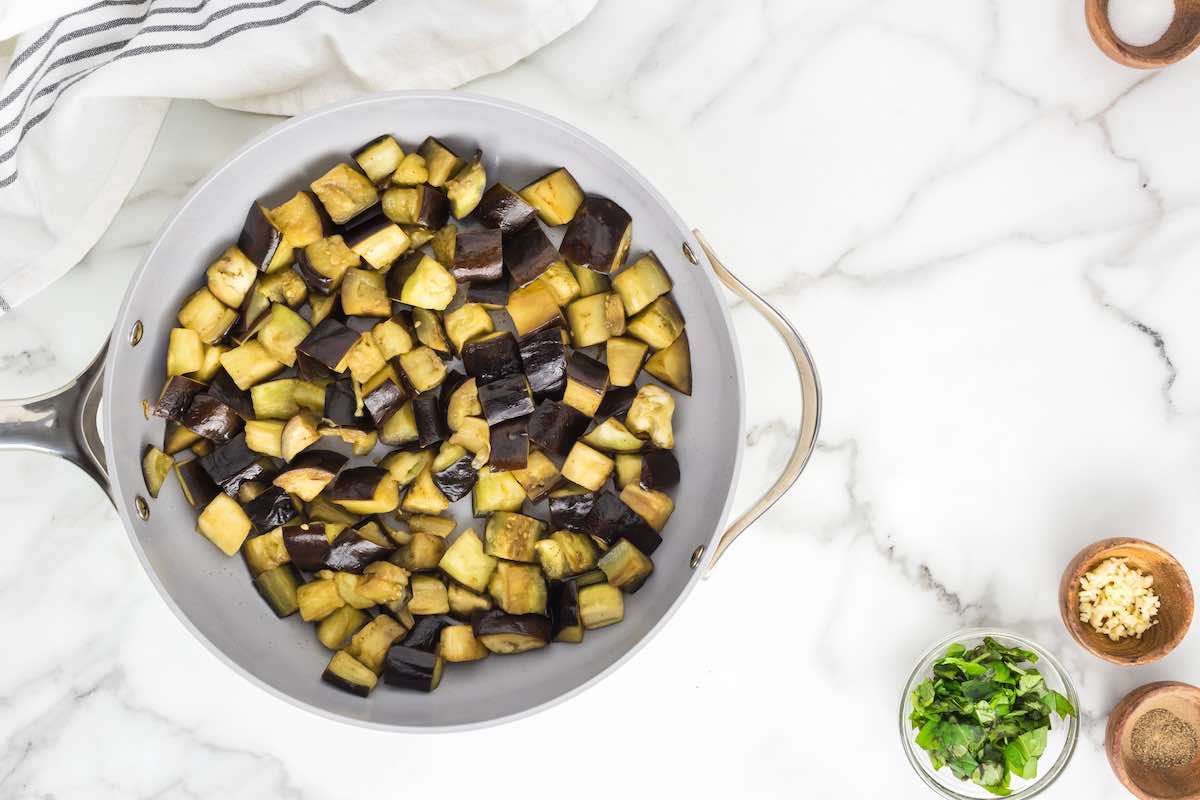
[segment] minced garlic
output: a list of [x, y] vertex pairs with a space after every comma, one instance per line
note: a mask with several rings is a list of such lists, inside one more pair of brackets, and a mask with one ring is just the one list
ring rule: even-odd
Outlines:
[[1113, 641], [1132, 636], [1139, 637], [1156, 622], [1155, 618], [1161, 601], [1152, 588], [1153, 578], [1127, 566], [1126, 559], [1113, 557], [1108, 559], [1080, 578], [1080, 620]]

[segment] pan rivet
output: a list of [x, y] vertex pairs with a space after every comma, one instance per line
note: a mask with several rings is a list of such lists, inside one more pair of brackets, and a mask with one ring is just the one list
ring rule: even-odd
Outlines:
[[697, 265], [699, 264], [698, 259], [688, 243], [685, 241], [682, 245], [682, 251], [685, 256], [692, 264]]
[[690, 566], [694, 569], [701, 563], [705, 550], [705, 545], [701, 545], [696, 547], [692, 554], [690, 561]]
[[140, 495], [135, 495], [135, 508], [139, 517], [143, 520], [148, 520], [150, 515], [150, 510], [147, 501]]
[[144, 329], [143, 328], [143, 323], [139, 320], [133, 324], [130, 334], [130, 343], [132, 347], [138, 345], [142, 338]]

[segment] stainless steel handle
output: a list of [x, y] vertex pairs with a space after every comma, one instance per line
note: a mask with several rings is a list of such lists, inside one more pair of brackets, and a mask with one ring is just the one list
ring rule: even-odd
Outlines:
[[788, 347], [799, 377], [802, 401], [800, 431], [793, 451], [782, 473], [772, 486], [748, 509], [731, 524], [717, 543], [705, 571], [706, 577], [711, 572], [728, 547], [790, 489], [803, 471], [815, 447], [821, 416], [822, 394], [819, 379], [814, 361], [798, 332], [781, 313], [732, 274], [720, 260], [699, 230], [693, 230], [694, 235], [718, 278], [724, 285], [744, 299], [774, 327]]
[[14, 400], [0, 400], [0, 451], [19, 450], [39, 452], [65, 459], [79, 467], [96, 481], [110, 497], [104, 446], [97, 427], [99, 405], [101, 401], [103, 368], [108, 346], [107, 342], [91, 363], [75, 378], [62, 387], [38, 396]]

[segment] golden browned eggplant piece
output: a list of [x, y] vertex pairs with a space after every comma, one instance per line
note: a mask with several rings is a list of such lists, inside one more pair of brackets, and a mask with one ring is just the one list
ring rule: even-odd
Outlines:
[[566, 169], [560, 167], [525, 186], [520, 192], [521, 197], [536, 208], [543, 222], [551, 226], [567, 224], [573, 219], [584, 198], [582, 190], [571, 174]]
[[690, 396], [692, 392], [692, 375], [690, 359], [690, 349], [686, 331], [680, 334], [670, 346], [651, 355], [644, 367], [646, 372], [682, 394]]
[[372, 206], [380, 199], [375, 186], [370, 179], [347, 164], [339, 164], [309, 185], [323, 205], [332, 220], [339, 225], [343, 225]]

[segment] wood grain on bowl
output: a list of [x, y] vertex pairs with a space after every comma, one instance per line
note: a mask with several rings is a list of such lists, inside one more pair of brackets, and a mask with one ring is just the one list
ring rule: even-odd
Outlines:
[[[1160, 547], [1140, 539], [1122, 537], [1102, 540], [1083, 548], [1068, 564], [1062, 575], [1059, 592], [1060, 610], [1064, 624], [1075, 640], [1088, 651], [1111, 663], [1126, 666], [1145, 664], [1159, 660], [1174, 649], [1188, 632], [1194, 609], [1194, 600], [1190, 578], [1176, 559]], [[1115, 642], [1080, 620], [1079, 579], [1108, 558], [1126, 558], [1130, 567], [1153, 577], [1153, 588], [1160, 598], [1160, 607], [1154, 623], [1140, 638], [1130, 637]]]
[[1115, 32], [1109, 18], [1109, 0], [1085, 0], [1085, 16], [1089, 31], [1094, 41], [1103, 53], [1115, 61], [1126, 66], [1142, 69], [1160, 68], [1185, 58], [1200, 45], [1200, 0], [1175, 0], [1175, 16], [1165, 32], [1157, 41], [1146, 45], [1130, 45], [1120, 39]]
[[1185, 683], [1162, 681], [1144, 685], [1127, 694], [1113, 709], [1109, 716], [1105, 736], [1105, 751], [1115, 775], [1132, 794], [1143, 800], [1200, 800], [1200, 753], [1188, 763], [1177, 767], [1157, 768], [1140, 763], [1133, 755], [1132, 736], [1134, 727], [1145, 714], [1156, 709], [1164, 709], [1178, 717], [1195, 730], [1200, 731], [1200, 689]]

